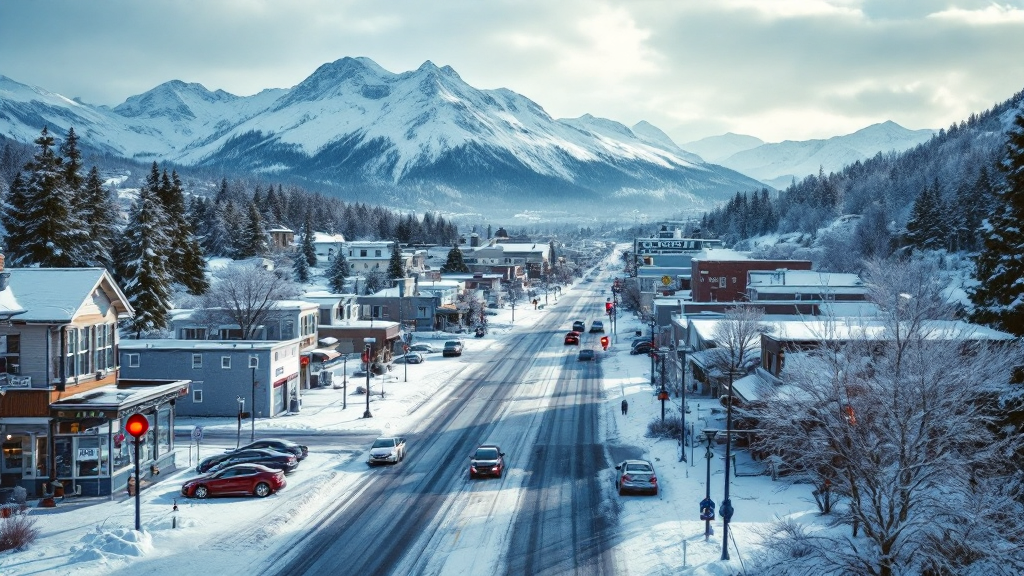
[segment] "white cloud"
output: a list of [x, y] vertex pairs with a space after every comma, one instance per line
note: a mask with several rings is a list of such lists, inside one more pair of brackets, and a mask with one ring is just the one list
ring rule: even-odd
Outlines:
[[976, 26], [1011, 25], [1024, 24], [1024, 9], [1013, 7], [1009, 5], [992, 4], [984, 8], [972, 10], [959, 8], [951, 8], [928, 15], [928, 18], [964, 23]]

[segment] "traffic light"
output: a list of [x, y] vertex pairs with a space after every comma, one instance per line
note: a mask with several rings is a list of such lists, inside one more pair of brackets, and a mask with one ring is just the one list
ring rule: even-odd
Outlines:
[[614, 306], [612, 302], [608, 301], [607, 303], [606, 301], [606, 313], [610, 314], [612, 311]]
[[600, 339], [601, 344], [605, 351], [606, 349], [607, 351], [609, 344], [609, 338], [606, 336], [602, 336]]

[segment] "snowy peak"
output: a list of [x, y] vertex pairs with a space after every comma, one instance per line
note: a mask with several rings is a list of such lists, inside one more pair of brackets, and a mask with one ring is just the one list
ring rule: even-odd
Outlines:
[[179, 80], [173, 80], [160, 85], [140, 95], [130, 97], [123, 103], [112, 109], [119, 115], [130, 118], [154, 118], [163, 117], [175, 121], [189, 120], [204, 115], [205, 109], [214, 104], [235, 101], [237, 97], [221, 90], [211, 92], [199, 83], [186, 83]]
[[680, 144], [681, 148], [698, 155], [707, 161], [717, 163], [739, 152], [756, 148], [766, 143], [760, 139], [752, 136], [732, 133], [731, 132], [723, 135], [707, 137], [696, 141]]

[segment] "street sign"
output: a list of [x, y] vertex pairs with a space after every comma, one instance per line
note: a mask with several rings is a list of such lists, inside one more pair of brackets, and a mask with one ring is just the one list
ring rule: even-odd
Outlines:
[[670, 276], [666, 275], [663, 275], [661, 279], [662, 284], [666, 286], [670, 285], [672, 281]]
[[200, 442], [203, 438], [203, 430], [201, 426], [195, 426], [191, 433], [191, 437], [193, 441]]

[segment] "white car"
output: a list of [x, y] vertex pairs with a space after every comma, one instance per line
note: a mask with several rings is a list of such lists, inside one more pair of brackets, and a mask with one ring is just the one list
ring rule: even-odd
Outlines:
[[428, 343], [417, 343], [409, 346], [409, 352], [418, 352], [433, 353], [438, 352], [441, 350]]
[[376, 439], [371, 447], [367, 462], [368, 465], [373, 466], [377, 464], [393, 463], [398, 463], [404, 459], [405, 449], [405, 439], [402, 437], [381, 437]]

